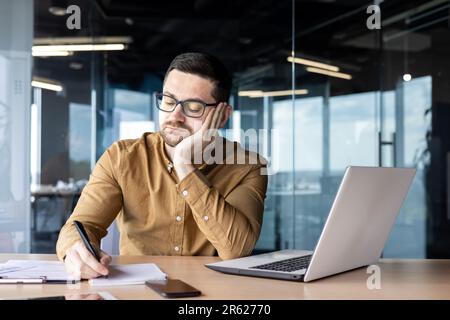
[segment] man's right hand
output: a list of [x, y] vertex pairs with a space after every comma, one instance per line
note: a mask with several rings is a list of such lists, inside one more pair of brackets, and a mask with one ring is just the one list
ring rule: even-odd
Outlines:
[[77, 278], [84, 279], [90, 279], [95, 278], [100, 276], [104, 276], [108, 275], [108, 267], [112, 259], [106, 252], [102, 251], [100, 253], [100, 262], [98, 262], [94, 256], [90, 253], [81, 240], [79, 240], [66, 251], [66, 256], [64, 261], [66, 270], [69, 274]]

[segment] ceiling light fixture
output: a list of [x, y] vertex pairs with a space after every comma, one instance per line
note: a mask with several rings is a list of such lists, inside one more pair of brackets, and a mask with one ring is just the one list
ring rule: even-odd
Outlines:
[[403, 80], [406, 82], [411, 81], [412, 77], [412, 75], [408, 73], [403, 75]]
[[34, 38], [33, 45], [55, 45], [78, 44], [109, 44], [120, 43], [127, 44], [132, 42], [132, 37], [128, 36], [98, 36], [94, 37], [82, 36], [76, 37], [44, 37]]
[[80, 44], [72, 45], [74, 44], [62, 45], [36, 45], [32, 47], [32, 52], [45, 52], [66, 51], [71, 51], [75, 52], [80, 51], [108, 51], [123, 50], [126, 48], [125, 44], [117, 43], [115, 44]]
[[70, 68], [74, 70], [81, 70], [83, 68], [83, 64], [79, 62], [71, 62], [69, 65]]
[[63, 16], [67, 14], [66, 9], [68, 5], [67, 1], [65, 0], [51, 0], [50, 3], [48, 10], [50, 13], [56, 16]]
[[59, 56], [68, 56], [73, 54], [72, 52], [66, 51], [55, 51], [51, 52], [43, 51], [32, 51], [32, 56], [38, 57], [42, 57]]
[[59, 82], [47, 79], [37, 77], [33, 77], [33, 79], [31, 83], [32, 86], [38, 88], [50, 90], [54, 91], [59, 92], [63, 90], [63, 87]]
[[343, 79], [350, 80], [352, 79], [352, 75], [344, 73], [339, 72], [335, 72], [322, 69], [318, 68], [311, 67], [307, 67], [306, 70], [309, 72], [321, 74], [333, 77], [341, 78]]
[[328, 64], [323, 63], [316, 61], [290, 56], [287, 59], [287, 61], [308, 66], [315, 67], [323, 69], [332, 71], [337, 72], [339, 71], [339, 67]]
[[66, 8], [54, 6], [52, 6], [48, 9], [50, 13], [56, 16], [63, 16], [67, 14], [66, 9]]
[[[239, 91], [238, 95], [241, 96], [245, 96], [251, 98], [258, 98], [268, 96], [272, 97], [279, 96], [289, 96], [293, 94], [293, 90], [288, 90], [270, 91], [254, 90], [251, 90], [247, 91]], [[304, 89], [296, 89], [298, 90], [294, 90], [294, 94], [297, 95], [303, 95], [308, 94], [308, 90]]]

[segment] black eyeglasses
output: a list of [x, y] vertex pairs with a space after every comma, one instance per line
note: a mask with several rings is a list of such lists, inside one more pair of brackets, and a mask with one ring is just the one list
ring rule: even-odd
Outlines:
[[197, 118], [201, 117], [204, 113], [206, 107], [210, 107], [217, 106], [219, 103], [214, 103], [208, 104], [200, 100], [193, 99], [183, 100], [178, 100], [171, 96], [160, 93], [155, 94], [156, 100], [156, 105], [159, 110], [166, 112], [170, 112], [174, 111], [177, 105], [181, 104], [183, 113], [188, 117]]

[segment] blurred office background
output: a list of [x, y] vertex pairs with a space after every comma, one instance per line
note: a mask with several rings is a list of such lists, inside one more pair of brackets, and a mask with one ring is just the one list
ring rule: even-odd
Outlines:
[[[226, 127], [228, 136], [269, 158], [274, 174], [270, 176], [262, 232], [254, 252], [291, 248], [314, 249], [345, 169], [349, 165], [417, 167], [417, 175], [383, 252], [383, 257], [422, 258], [450, 258], [450, 33], [450, 0], [400, 0], [378, 1], [346, 0], [260, 0], [256, 1], [170, 0], [166, 1], [72, 0], [0, 0], [0, 252], [54, 253], [58, 231], [73, 208], [96, 160], [110, 144], [119, 139], [139, 137], [143, 132], [158, 130], [157, 111], [154, 106], [153, 93], [161, 90], [164, 72], [175, 55], [188, 51], [207, 51], [221, 58], [233, 74], [234, 86], [231, 101], [234, 111]], [[373, 12], [366, 9], [375, 4], [381, 8], [381, 28], [370, 29], [367, 22]], [[260, 136], [256, 143], [240, 135], [241, 130], [266, 129], [270, 134]], [[79, 7], [80, 21], [76, 20]]]

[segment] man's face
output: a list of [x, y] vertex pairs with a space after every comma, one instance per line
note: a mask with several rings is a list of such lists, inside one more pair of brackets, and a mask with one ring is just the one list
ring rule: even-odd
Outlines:
[[[214, 103], [218, 102], [213, 98], [211, 94], [214, 88], [214, 83], [209, 80], [203, 78], [196, 75], [185, 73], [177, 70], [173, 70], [167, 75], [163, 90], [163, 93], [171, 96], [178, 100], [196, 99], [208, 103]], [[194, 118], [188, 117], [183, 113], [181, 105], [179, 103], [173, 112], [168, 112], [159, 111], [159, 120], [161, 136], [168, 145], [174, 147], [182, 140], [200, 130], [203, 122], [206, 117], [208, 106], [201, 118]]]

